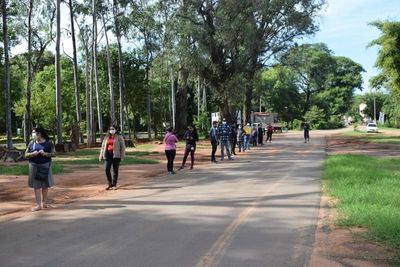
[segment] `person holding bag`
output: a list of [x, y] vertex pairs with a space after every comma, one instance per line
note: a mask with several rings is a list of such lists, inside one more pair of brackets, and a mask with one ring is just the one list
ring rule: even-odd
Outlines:
[[199, 140], [197, 132], [194, 128], [193, 126], [189, 126], [187, 131], [185, 132], [184, 136], [184, 140], [186, 140], [186, 144], [185, 153], [183, 159], [182, 165], [179, 170], [180, 170], [184, 169], [186, 162], [187, 158], [190, 152], [191, 158], [191, 165], [190, 169], [192, 170], [194, 166], [194, 158], [196, 147], [196, 142]]
[[32, 140], [29, 144], [27, 148], [25, 153], [25, 157], [29, 160], [29, 178], [28, 182], [29, 186], [34, 189], [36, 203], [36, 207], [32, 208], [33, 212], [43, 209], [52, 207], [48, 203], [48, 188], [54, 186], [54, 181], [51, 168], [51, 164], [52, 158], [55, 154], [55, 149], [53, 144], [49, 141], [49, 137], [46, 131], [40, 127], [36, 127], [32, 132]]
[[[101, 149], [99, 159], [100, 161], [105, 160], [105, 171], [108, 183], [106, 190], [114, 189], [115, 190], [117, 189], [117, 185], [119, 173], [119, 168], [121, 160], [123, 160], [126, 152], [125, 141], [122, 135], [120, 135], [118, 131], [116, 126], [110, 126], [108, 130], [108, 135], [104, 138]], [[113, 176], [111, 173], [111, 166], [113, 169]]]

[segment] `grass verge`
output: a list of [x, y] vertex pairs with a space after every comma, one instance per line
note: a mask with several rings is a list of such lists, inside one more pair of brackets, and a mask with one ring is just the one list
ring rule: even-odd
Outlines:
[[368, 228], [368, 238], [377, 241], [382, 242], [394, 248], [400, 248], [400, 196], [399, 192], [400, 184], [400, 159], [396, 158], [382, 157], [374, 157], [358, 155], [335, 155], [328, 158], [325, 164], [324, 183], [327, 193], [338, 200], [337, 207], [340, 215], [338, 219], [338, 224], [342, 226], [360, 227], [364, 227]]
[[[98, 161], [99, 149], [82, 149], [75, 152], [68, 153], [62, 154], [58, 154], [53, 160], [53, 165], [52, 169], [54, 174], [66, 173], [71, 171], [71, 166], [74, 169], [79, 169], [92, 168], [104, 164]], [[121, 163], [121, 165], [128, 165], [151, 164], [157, 164], [160, 162], [157, 160], [142, 158], [151, 154], [150, 152], [146, 151], [131, 151], [126, 153], [125, 159]], [[21, 162], [23, 163], [9, 164], [0, 164], [0, 175], [28, 175], [29, 171], [28, 162]]]
[[340, 135], [343, 136], [348, 137], [357, 138], [363, 141], [366, 141], [374, 143], [389, 144], [400, 144], [400, 136], [386, 135], [382, 133], [369, 133], [358, 131], [349, 131], [342, 134]]

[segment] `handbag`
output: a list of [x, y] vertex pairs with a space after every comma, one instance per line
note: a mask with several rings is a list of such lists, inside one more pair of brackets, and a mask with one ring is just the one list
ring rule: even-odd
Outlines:
[[50, 167], [37, 166], [36, 168], [36, 172], [35, 179], [41, 181], [48, 181], [49, 171], [50, 171]]

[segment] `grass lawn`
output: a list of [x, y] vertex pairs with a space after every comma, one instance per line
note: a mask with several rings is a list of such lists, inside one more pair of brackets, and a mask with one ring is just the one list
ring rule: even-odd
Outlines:
[[400, 158], [379, 157], [375, 157], [356, 155], [335, 155], [328, 158], [325, 165], [324, 180], [324, 187], [326, 192], [337, 200], [337, 208], [339, 212], [338, 224], [343, 226], [362, 227], [368, 228], [368, 238], [373, 240], [382, 242], [395, 248], [400, 248]]
[[[92, 168], [104, 163], [99, 162], [99, 149], [82, 149], [75, 152], [73, 152], [62, 154], [58, 154], [53, 160], [53, 173], [55, 174], [64, 173], [70, 171], [69, 167], [71, 166], [75, 169], [80, 168], [78, 169]], [[151, 164], [158, 164], [160, 161], [144, 158], [142, 157], [152, 154], [147, 151], [127, 151], [125, 159], [120, 163], [123, 165]], [[0, 175], [28, 175], [29, 170], [27, 161], [22, 163], [12, 164], [0, 164]]]

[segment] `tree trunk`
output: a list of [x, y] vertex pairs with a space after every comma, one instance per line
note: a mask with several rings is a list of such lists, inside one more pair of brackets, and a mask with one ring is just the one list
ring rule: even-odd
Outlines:
[[93, 0], [93, 53], [93, 60], [94, 74], [95, 84], [96, 96], [97, 106], [98, 120], [98, 124], [101, 142], [103, 139], [103, 131], [102, 112], [100, 95], [99, 80], [98, 73], [97, 58], [98, 54], [97, 53], [97, 16], [96, 18], [97, 12], [97, 4], [96, 0]]
[[61, 76], [60, 53], [60, 49], [61, 27], [61, 11], [60, 6], [61, 0], [57, 0], [56, 11], [56, 18], [57, 24], [56, 22], [57, 27], [56, 34], [56, 53], [55, 57], [56, 79], [56, 105], [57, 127], [57, 144], [62, 144], [63, 140], [62, 131], [62, 114], [61, 91]]
[[5, 107], [6, 121], [7, 143], [7, 147], [9, 150], [13, 148], [12, 133], [12, 128], [11, 107], [10, 84], [10, 74], [9, 51], [8, 35], [7, 16], [7, 0], [2, 0], [2, 10], [3, 34], [4, 54], [5, 76], [4, 81], [4, 85]]
[[176, 112], [176, 131], [179, 137], [182, 137], [184, 134], [188, 125], [187, 124], [187, 100], [188, 82], [189, 72], [185, 69], [182, 66], [179, 74], [178, 87], [178, 89], [176, 95], [176, 110], [180, 112]]
[[253, 94], [253, 87], [250, 85], [248, 85], [246, 89], [245, 98], [244, 122], [245, 124], [250, 123], [251, 123], [252, 102]]
[[91, 110], [91, 88], [90, 84], [91, 80], [90, 78], [89, 61], [89, 49], [86, 43], [85, 48], [85, 62], [86, 60], [85, 67], [85, 86], [86, 106], [86, 125], [87, 143], [87, 147], [92, 147], [92, 143], [93, 139], [92, 135], [93, 129], [92, 131]]
[[72, 0], [69, 0], [70, 16], [71, 30], [71, 34], [73, 49], [73, 64], [74, 70], [73, 68], [74, 76], [75, 97], [76, 103], [76, 113], [77, 133], [79, 137], [80, 135], [81, 112], [80, 93], [80, 88], [79, 75], [77, 59], [77, 50], [76, 46], [75, 29], [74, 20], [73, 5]]
[[120, 111], [119, 109], [120, 117], [120, 127], [122, 134], [124, 130], [124, 113], [125, 105], [124, 101], [125, 87], [125, 79], [124, 72], [123, 57], [121, 41], [120, 24], [118, 17], [118, 2], [117, 0], [113, 0], [113, 7], [115, 26], [115, 34], [117, 39], [118, 51], [118, 55], [119, 77], [119, 99]]
[[106, 23], [104, 15], [102, 15], [103, 24], [105, 37], [106, 43], [106, 52], [107, 58], [108, 76], [109, 81], [110, 101], [110, 115], [111, 123], [113, 126], [116, 122], [115, 115], [115, 108], [114, 95], [112, 73], [111, 58], [109, 45], [109, 41], [107, 32]]
[[31, 88], [33, 72], [32, 63], [32, 12], [33, 8], [34, 0], [30, 0], [29, 2], [28, 13], [28, 42], [27, 65], [27, 76], [26, 95], [26, 99], [24, 119], [24, 138], [26, 145], [28, 145], [31, 139], [31, 114], [30, 110], [31, 100]]

